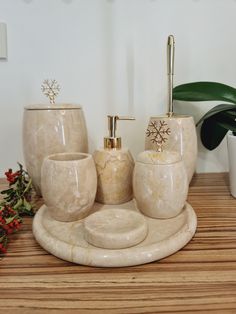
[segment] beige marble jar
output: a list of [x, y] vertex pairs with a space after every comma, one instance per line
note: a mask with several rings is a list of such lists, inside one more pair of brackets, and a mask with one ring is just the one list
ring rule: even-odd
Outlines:
[[134, 196], [138, 209], [146, 215], [155, 218], [171, 218], [177, 216], [182, 210], [186, 201], [188, 192], [188, 181], [186, 169], [179, 153], [167, 151], [162, 152], [148, 151], [144, 151], [138, 155], [134, 170], [133, 181], [133, 186]]
[[[188, 181], [190, 182], [194, 173], [196, 168], [197, 154], [197, 139], [196, 128], [194, 122], [193, 117], [185, 115], [176, 115], [174, 114], [170, 117], [166, 116], [151, 117], [149, 121], [148, 128], [153, 123], [158, 123], [162, 121], [166, 122], [171, 131], [170, 135], [167, 142], [165, 144], [165, 149], [170, 151], [174, 151], [180, 153], [183, 159], [184, 164], [186, 168], [188, 176]], [[145, 150], [156, 150], [156, 143], [151, 140], [152, 137], [146, 134], [145, 141]]]
[[23, 122], [23, 149], [26, 167], [38, 195], [41, 195], [41, 167], [44, 158], [50, 154], [66, 152], [83, 152], [87, 153], [88, 149], [87, 131], [83, 111], [81, 107], [73, 104], [57, 104], [55, 105], [34, 105], [25, 107]]
[[96, 170], [92, 155], [83, 153], [61, 153], [51, 155], [45, 158], [43, 162], [41, 174], [42, 192], [43, 198], [51, 216], [56, 220], [61, 221], [75, 221], [88, 215], [91, 208], [92, 208], [95, 198], [97, 186], [97, 177]]

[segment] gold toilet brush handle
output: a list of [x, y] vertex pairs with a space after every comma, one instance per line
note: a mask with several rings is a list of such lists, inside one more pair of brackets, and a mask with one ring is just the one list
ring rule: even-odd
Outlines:
[[173, 84], [174, 66], [174, 57], [175, 43], [173, 34], [168, 36], [167, 49], [167, 59], [168, 77], [168, 111], [167, 115], [170, 116], [174, 115], [173, 114]]

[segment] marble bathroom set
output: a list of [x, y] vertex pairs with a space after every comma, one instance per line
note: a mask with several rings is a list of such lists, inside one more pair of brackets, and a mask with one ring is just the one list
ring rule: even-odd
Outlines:
[[92, 155], [88, 153], [88, 143], [87, 130], [82, 107], [71, 104], [55, 104], [55, 97], [57, 90], [55, 81], [50, 82], [46, 81], [46, 93], [50, 100], [51, 105], [38, 105], [25, 107], [24, 113], [23, 146], [26, 167], [38, 195], [42, 196], [45, 204], [36, 213], [33, 223], [33, 233], [37, 241], [45, 250], [62, 259], [84, 265], [106, 267], [116, 267], [137, 265], [158, 260], [176, 252], [188, 243], [195, 233], [197, 222], [196, 214], [190, 204], [186, 202], [189, 184], [195, 169], [197, 154], [197, 139], [193, 118], [189, 116], [177, 116], [169, 110], [165, 116], [151, 117], [146, 131], [145, 150], [138, 155], [135, 162], [129, 150], [122, 147], [121, 138], [115, 134], [119, 120], [135, 120], [129, 117], [108, 116], [108, 136], [104, 138], [104, 147], [96, 150]]
[[[43, 196], [45, 204], [36, 213], [33, 224], [33, 232], [36, 239], [43, 248], [57, 257], [80, 264], [95, 266], [108, 267], [130, 266], [154, 261], [169, 255], [179, 250], [191, 239], [195, 232], [197, 223], [196, 216], [191, 206], [186, 202], [189, 181], [194, 170], [189, 173], [182, 157], [176, 148], [185, 147], [184, 154], [188, 147], [178, 141], [188, 137], [192, 139], [192, 132], [178, 137], [172, 141], [176, 143], [175, 150], [164, 149], [163, 151], [147, 150], [139, 154], [135, 162], [129, 150], [121, 147], [121, 138], [116, 136], [116, 126], [119, 116], [108, 116], [108, 125], [113, 127], [108, 131], [114, 133], [104, 139], [104, 148], [96, 150], [92, 155], [88, 153], [87, 132], [82, 108], [74, 105], [59, 105], [26, 107], [24, 115], [24, 151], [26, 166], [38, 194]], [[192, 150], [186, 152], [192, 164], [195, 164], [196, 158]], [[168, 138], [171, 142], [171, 133], [175, 136], [183, 131], [182, 125], [178, 124], [178, 132], [171, 132]], [[145, 139], [147, 145], [149, 137]]]

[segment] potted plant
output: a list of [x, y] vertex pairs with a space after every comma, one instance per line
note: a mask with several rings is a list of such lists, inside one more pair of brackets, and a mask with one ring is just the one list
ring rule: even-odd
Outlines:
[[229, 172], [231, 193], [236, 199], [236, 124], [236, 88], [223, 84], [215, 82], [193, 82], [176, 86], [173, 90], [173, 99], [176, 100], [196, 102], [197, 101], [222, 101], [227, 103], [219, 104], [211, 109], [197, 122], [197, 126], [201, 124], [200, 136], [203, 144], [207, 149], [212, 150], [216, 148], [221, 142], [227, 133], [228, 152], [229, 160]]

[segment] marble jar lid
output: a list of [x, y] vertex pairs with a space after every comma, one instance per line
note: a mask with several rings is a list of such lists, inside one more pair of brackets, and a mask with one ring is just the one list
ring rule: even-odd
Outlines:
[[169, 151], [167, 150], [162, 152], [158, 152], [153, 150], [148, 150], [140, 153], [137, 157], [137, 162], [139, 162], [149, 164], [159, 165], [164, 164], [162, 165], [170, 164], [178, 162], [182, 160], [180, 153], [173, 151]]
[[139, 213], [125, 209], [112, 208], [106, 209], [93, 213], [84, 220], [84, 233], [86, 241], [93, 245], [97, 247], [109, 249], [119, 249], [131, 247], [136, 245], [141, 242], [146, 238], [148, 231], [148, 226], [145, 217]]
[[77, 109], [81, 109], [83, 108], [79, 105], [67, 103], [58, 103], [56, 104], [39, 104], [29, 105], [24, 107], [25, 110], [64, 110]]

